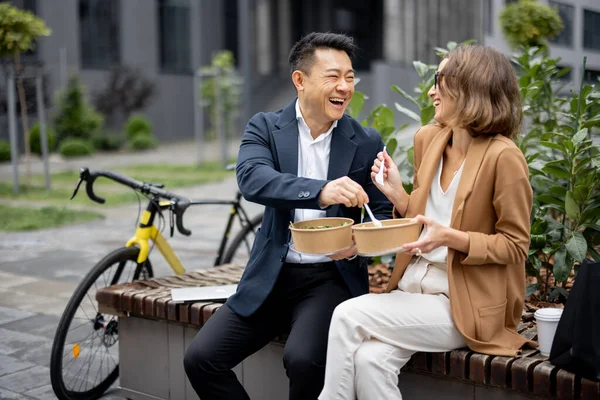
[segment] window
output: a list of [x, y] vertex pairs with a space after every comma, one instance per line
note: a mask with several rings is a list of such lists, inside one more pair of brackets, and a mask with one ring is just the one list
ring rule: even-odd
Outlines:
[[557, 10], [562, 21], [564, 25], [564, 28], [558, 36], [551, 40], [553, 44], [568, 46], [573, 47], [573, 31], [574, 11], [574, 7], [569, 5], [564, 4], [554, 1], [550, 1], [549, 5]]
[[593, 49], [600, 50], [600, 13], [589, 10], [584, 10], [584, 26], [583, 43], [583, 47], [587, 49]]
[[106, 69], [120, 62], [119, 21], [118, 4], [117, 0], [79, 0], [79, 14], [81, 65], [83, 68]]
[[592, 70], [586, 69], [584, 75], [584, 82], [587, 84], [593, 84], [599, 87], [600, 83], [599, 79], [600, 77], [600, 70]]
[[191, 73], [190, 52], [190, 25], [189, 14], [190, 8], [188, 0], [158, 0], [159, 30], [159, 45], [160, 67], [162, 72], [177, 73]]

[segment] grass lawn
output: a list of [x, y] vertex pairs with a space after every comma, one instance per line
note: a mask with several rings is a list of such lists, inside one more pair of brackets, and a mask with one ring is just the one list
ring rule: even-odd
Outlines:
[[101, 214], [91, 211], [81, 211], [52, 206], [40, 208], [26, 207], [17, 207], [2, 205], [0, 203], [0, 231], [15, 231], [34, 230], [90, 221], [95, 219], [102, 218]]
[[[219, 162], [204, 163], [202, 166], [192, 165], [140, 165], [113, 169], [114, 172], [118, 172], [140, 181], [155, 183], [163, 183], [166, 190], [172, 191], [177, 188], [219, 181], [234, 174], [232, 171], [225, 171]], [[94, 205], [98, 204], [90, 200], [85, 193], [85, 183], [81, 187], [75, 200], [69, 201], [80, 173], [74, 171], [51, 174], [51, 181], [52, 189], [48, 193], [44, 187], [44, 175], [33, 175], [30, 187], [21, 186], [19, 195], [14, 195], [11, 181], [0, 181], [0, 199], [19, 199], [27, 201], [44, 201], [54, 205], [62, 206], [67, 204]], [[94, 190], [97, 195], [106, 199], [106, 205], [111, 206], [137, 201], [137, 196], [131, 189], [104, 178], [98, 178], [94, 185]], [[25, 176], [20, 177], [22, 183]]]

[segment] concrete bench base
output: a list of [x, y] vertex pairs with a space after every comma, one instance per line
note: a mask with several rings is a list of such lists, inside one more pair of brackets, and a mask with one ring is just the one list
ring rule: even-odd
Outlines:
[[[183, 366], [183, 358], [185, 350], [197, 333], [199, 329], [178, 323], [135, 317], [120, 318], [119, 328], [120, 332], [119, 352], [120, 356], [120, 395], [134, 400], [199, 400], [186, 377]], [[263, 400], [284, 400], [288, 398], [288, 380], [283, 367], [283, 344], [272, 342], [260, 351], [249, 357], [234, 369], [239, 379], [252, 399]], [[512, 400], [531, 399], [531, 397], [519, 393], [476, 385], [446, 378], [442, 379], [432, 376], [407, 371], [400, 374], [400, 387], [405, 399], [428, 399], [453, 400], [478, 399], [493, 400], [508, 399]]]

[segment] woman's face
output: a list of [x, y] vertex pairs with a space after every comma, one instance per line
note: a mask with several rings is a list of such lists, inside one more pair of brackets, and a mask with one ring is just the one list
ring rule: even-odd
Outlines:
[[435, 111], [434, 120], [443, 125], [448, 125], [452, 120], [455, 114], [456, 108], [456, 101], [449, 96], [443, 89], [444, 84], [443, 83], [445, 78], [443, 74], [443, 70], [448, 60], [444, 58], [438, 67], [437, 74], [438, 74], [437, 85], [433, 85], [428, 92], [428, 96], [432, 98]]

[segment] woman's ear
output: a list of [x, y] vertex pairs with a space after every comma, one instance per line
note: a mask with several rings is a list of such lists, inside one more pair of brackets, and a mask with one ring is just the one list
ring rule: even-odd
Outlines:
[[305, 79], [303, 72], [299, 71], [300, 70], [295, 70], [292, 74], [292, 79], [293, 83], [296, 88], [297, 91], [300, 92], [304, 90], [304, 77]]

